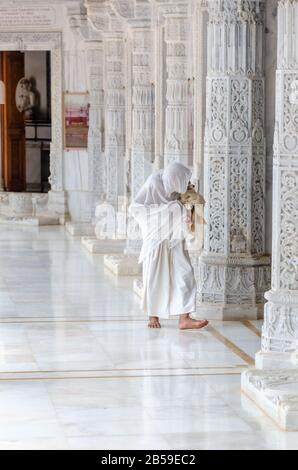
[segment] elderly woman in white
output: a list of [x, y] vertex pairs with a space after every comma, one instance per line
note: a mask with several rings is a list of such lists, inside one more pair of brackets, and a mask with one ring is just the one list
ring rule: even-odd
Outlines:
[[135, 198], [130, 207], [130, 212], [137, 221], [141, 228], [143, 241], [139, 262], [143, 262], [143, 294], [141, 307], [149, 315], [149, 328], [160, 328], [159, 318], [166, 318], [179, 315], [179, 329], [198, 329], [208, 325], [207, 320], [193, 320], [189, 314], [196, 311], [196, 285], [192, 266], [188, 254], [184, 246], [184, 241], [187, 230], [187, 212], [178, 199], [179, 195], [185, 193], [190, 185], [191, 171], [180, 163], [173, 163], [168, 165], [166, 169], [155, 172], [149, 177]]

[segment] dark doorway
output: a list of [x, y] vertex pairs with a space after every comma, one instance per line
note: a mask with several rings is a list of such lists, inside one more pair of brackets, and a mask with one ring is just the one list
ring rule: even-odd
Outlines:
[[5, 84], [6, 96], [5, 103], [1, 111], [1, 129], [4, 187], [6, 191], [47, 192], [50, 188], [48, 180], [50, 173], [51, 112], [51, 80], [50, 51], [27, 51], [23, 52], [11, 51], [0, 52], [0, 75]]

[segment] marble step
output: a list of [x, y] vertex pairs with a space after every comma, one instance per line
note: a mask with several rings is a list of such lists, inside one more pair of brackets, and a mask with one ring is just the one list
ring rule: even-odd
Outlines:
[[50, 215], [25, 216], [17, 215], [19, 216], [12, 216], [0, 215], [0, 225], [21, 225], [38, 226], [59, 225], [59, 217]]
[[124, 249], [126, 245], [126, 240], [101, 240], [94, 237], [90, 237], [84, 236], [81, 240], [82, 244], [90, 253], [95, 254], [119, 253], [123, 253]]

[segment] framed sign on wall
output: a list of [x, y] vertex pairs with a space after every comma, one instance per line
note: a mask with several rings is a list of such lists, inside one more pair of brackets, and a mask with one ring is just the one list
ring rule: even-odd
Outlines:
[[89, 93], [72, 93], [66, 92], [64, 95], [64, 145], [66, 150], [75, 149], [87, 149], [88, 145], [89, 114]]

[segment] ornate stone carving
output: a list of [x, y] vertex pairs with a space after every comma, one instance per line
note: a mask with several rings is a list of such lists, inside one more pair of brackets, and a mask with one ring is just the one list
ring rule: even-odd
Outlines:
[[[88, 50], [88, 60], [90, 83], [90, 113], [88, 141], [89, 167], [89, 190], [94, 193], [96, 198], [104, 199], [106, 192], [106, 163], [103, 152], [103, 118], [104, 110], [103, 87], [103, 48], [98, 45], [96, 49], [93, 48]], [[94, 205], [93, 203], [91, 210], [94, 214]]]
[[297, 34], [298, 14], [298, 1], [283, 0], [279, 4], [278, 13], [279, 17], [278, 42], [278, 65], [276, 85], [276, 122], [274, 144], [273, 191], [273, 242], [272, 265], [272, 290], [265, 295], [268, 301], [265, 310], [265, 319], [262, 337], [262, 353], [297, 351], [298, 341], [298, 286], [297, 277], [298, 255], [298, 141], [297, 137], [298, 125], [298, 107], [297, 94], [298, 64], [296, 55], [292, 47]]
[[273, 221], [272, 286], [270, 291], [266, 293], [265, 317], [262, 332], [262, 349], [256, 356], [256, 369], [242, 373], [242, 390], [286, 431], [298, 431], [298, 375], [297, 371], [298, 331], [298, 286], [297, 277], [298, 255], [298, 227], [297, 223], [298, 213], [298, 163], [296, 134], [297, 130], [297, 109], [296, 84], [298, 73], [298, 65], [293, 46], [297, 34], [298, 14], [298, 0], [280, 0], [278, 8], [278, 65], [276, 85], [276, 119], [274, 143], [273, 192]]
[[107, 0], [100, 1], [96, 0], [85, 0], [85, 5], [88, 20], [91, 26], [96, 32], [101, 31], [101, 32], [109, 30], [110, 21], [109, 8], [109, 1]]
[[[202, 308], [212, 308], [212, 303], [217, 303], [216, 312], [222, 310], [222, 317], [231, 317], [240, 304], [246, 304], [252, 318], [256, 317], [259, 304], [263, 304], [262, 293], [257, 283], [261, 281], [263, 292], [268, 286], [268, 278], [267, 274], [269, 259], [264, 258], [264, 230], [265, 154], [264, 125], [264, 91], [262, 50], [263, 38], [263, 18], [264, 8], [263, 1], [215, 0], [209, 3], [208, 44], [207, 110], [205, 134], [205, 190], [207, 226], [205, 232], [205, 251], [201, 258], [202, 264], [199, 286], [199, 297], [202, 303]], [[251, 259], [255, 260], [249, 268], [248, 264]]]
[[[131, 163], [130, 167], [131, 171], [131, 197], [135, 196], [151, 172], [154, 159], [154, 88], [152, 82], [152, 62], [153, 36], [151, 28], [150, 21], [145, 19], [139, 20], [135, 19], [130, 21], [131, 44], [131, 77], [132, 85], [131, 110], [132, 114], [131, 119]], [[127, 253], [139, 253], [141, 242], [141, 233], [138, 241], [128, 239], [127, 244]], [[134, 227], [135, 221], [131, 218], [128, 223]]]
[[90, 22], [88, 21], [87, 10], [85, 6], [79, 3], [77, 4], [73, 4], [67, 5], [67, 13], [69, 20], [69, 24], [71, 29], [80, 39], [87, 40], [92, 40], [101, 39], [101, 33], [90, 26]]
[[131, 25], [132, 41], [132, 140], [131, 144], [132, 148], [131, 157], [132, 183], [131, 181], [132, 196], [136, 195], [147, 177], [151, 173], [154, 153], [154, 90], [151, 79], [152, 48], [153, 36], [150, 28], [150, 24], [144, 22]]
[[174, 4], [164, 4], [162, 7], [162, 13], [164, 17], [164, 27], [165, 33], [164, 37], [166, 46], [166, 98], [165, 121], [165, 130], [164, 151], [165, 165], [173, 161], [179, 161], [185, 165], [189, 165], [190, 143], [193, 141], [189, 139], [189, 127], [191, 123], [189, 117], [189, 94], [191, 93], [192, 82], [188, 76], [187, 60], [190, 41], [189, 40], [190, 19], [187, 8], [187, 3]]
[[[298, 412], [298, 394], [297, 396], [298, 383], [297, 360], [296, 361], [296, 370], [290, 370], [282, 369], [277, 371], [251, 370], [245, 371], [242, 375], [242, 389], [247, 396], [258, 403], [258, 406], [262, 408], [284, 431], [298, 431], [298, 422], [297, 418]], [[294, 358], [293, 359], [293, 367], [295, 367]]]

